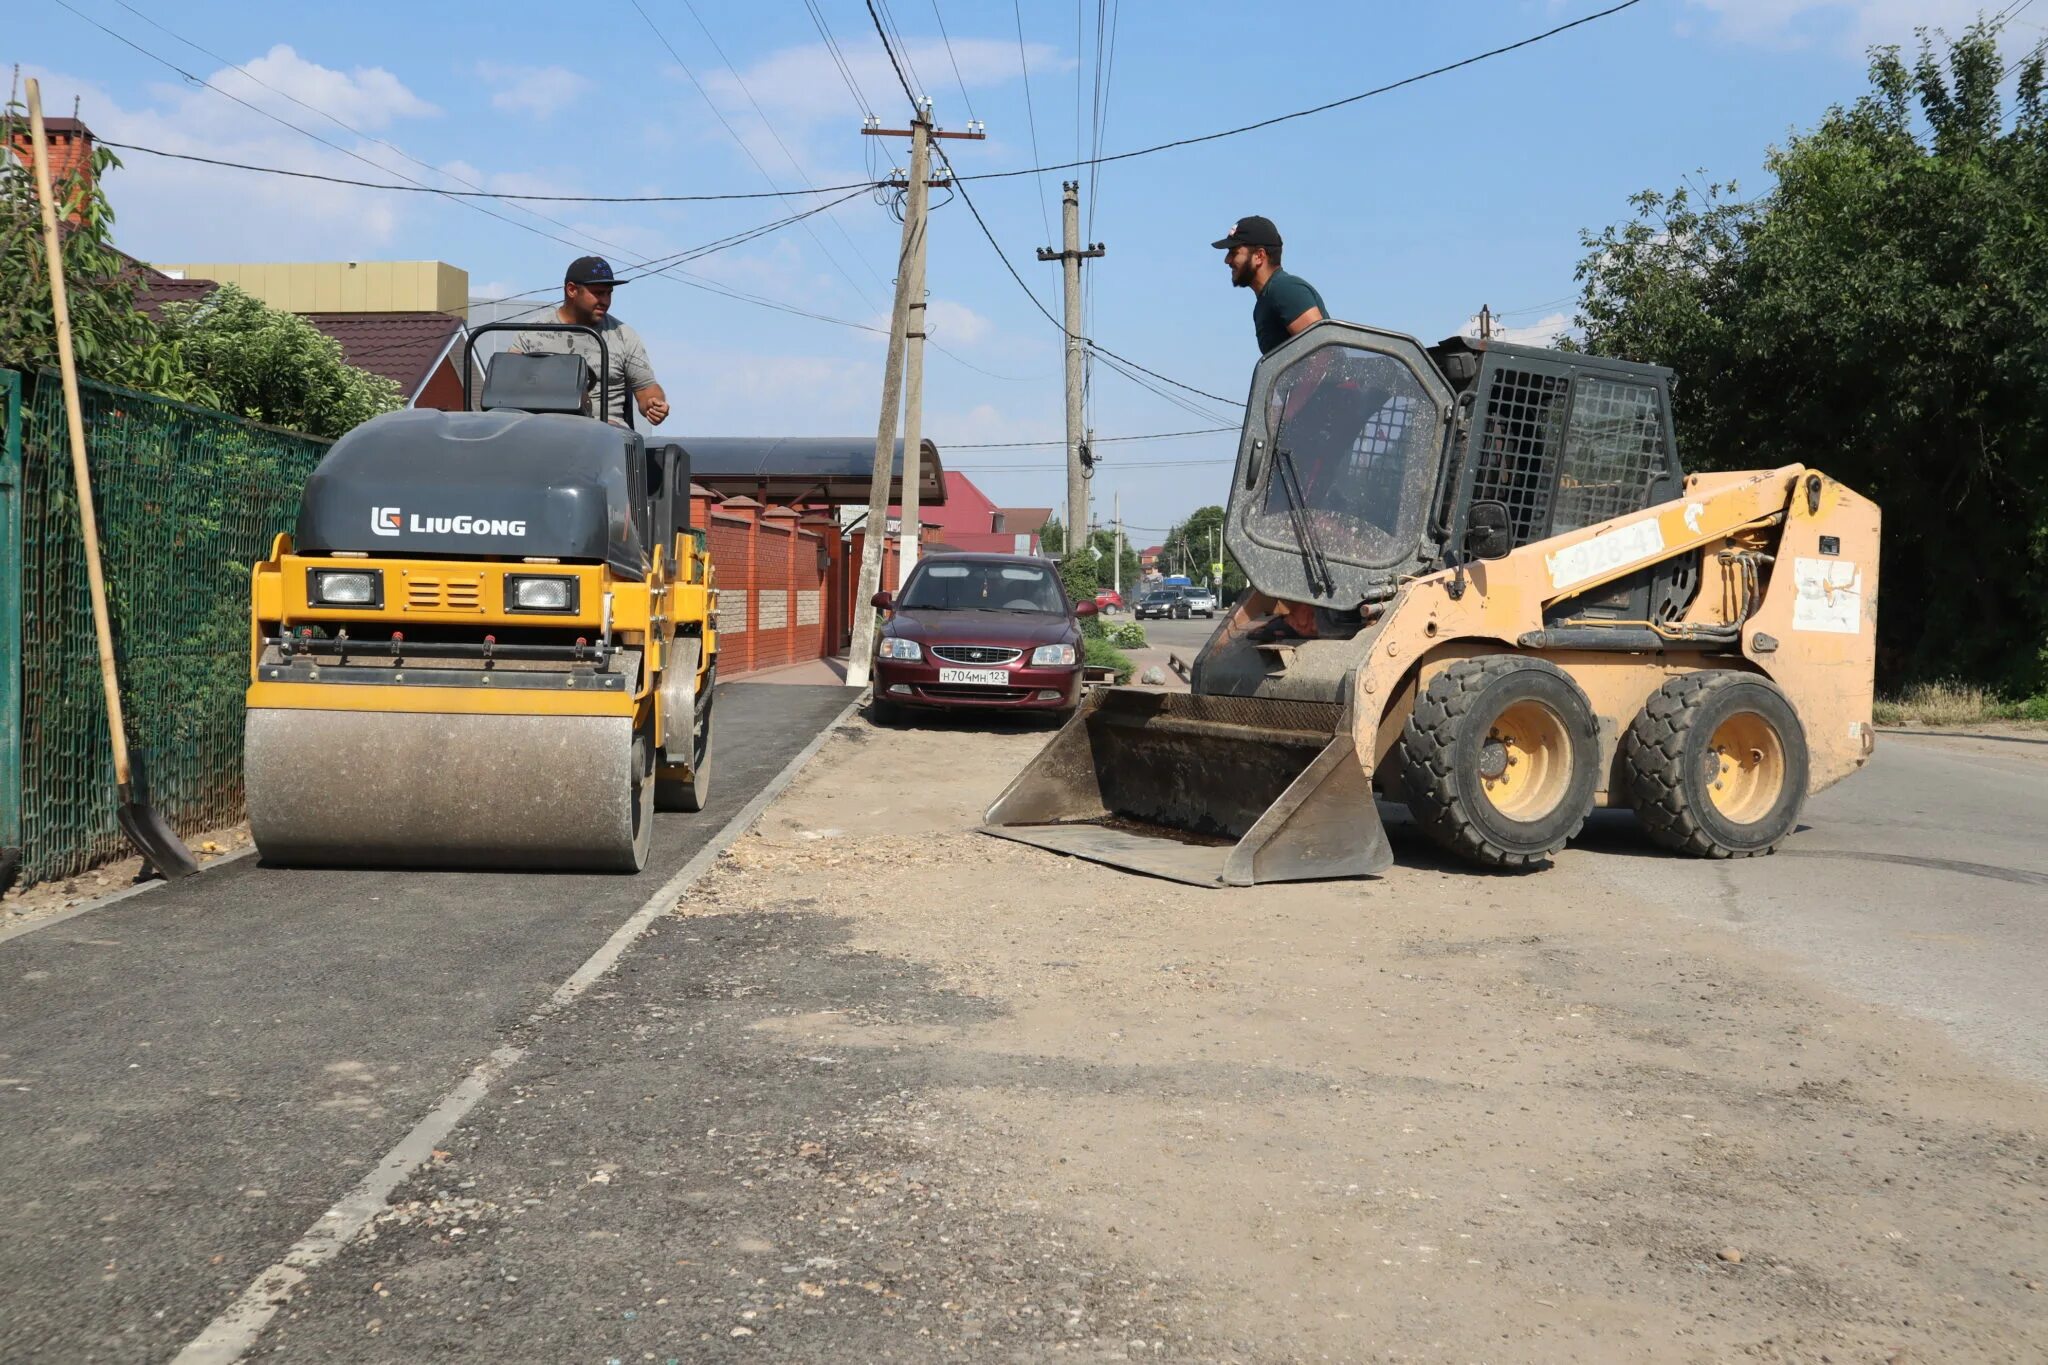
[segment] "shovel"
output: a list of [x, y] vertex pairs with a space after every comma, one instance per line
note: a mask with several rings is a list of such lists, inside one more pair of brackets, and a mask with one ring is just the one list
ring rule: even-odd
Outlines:
[[197, 873], [198, 866], [183, 843], [148, 801], [131, 766], [120, 699], [78, 389], [58, 222], [50, 175], [48, 148], [38, 81], [29, 79], [27, 87], [37, 189], [40, 200], [72, 460], [116, 776], [119, 826], [148, 863], [169, 880]]

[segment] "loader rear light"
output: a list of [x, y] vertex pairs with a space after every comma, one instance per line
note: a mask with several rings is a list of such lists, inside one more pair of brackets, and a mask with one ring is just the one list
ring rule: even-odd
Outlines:
[[382, 608], [384, 601], [382, 570], [338, 570], [310, 569], [308, 573], [308, 601], [313, 606]]
[[505, 609], [509, 611], [561, 614], [572, 614], [579, 610], [578, 580], [575, 576], [508, 575], [505, 580]]

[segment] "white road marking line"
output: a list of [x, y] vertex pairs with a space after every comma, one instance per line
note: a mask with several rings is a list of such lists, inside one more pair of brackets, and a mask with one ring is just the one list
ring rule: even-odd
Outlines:
[[[230, 1365], [254, 1346], [263, 1329], [311, 1272], [349, 1246], [386, 1206], [393, 1191], [421, 1164], [503, 1075], [527, 1055], [525, 1048], [500, 1046], [455, 1087], [272, 1266], [259, 1273], [244, 1291], [174, 1358], [173, 1365]], [[666, 883], [658, 890], [524, 1022], [534, 1024], [570, 1004], [608, 971], [657, 917], [673, 909], [684, 890], [699, 878], [720, 854], [746, 832], [861, 702], [856, 696]]]

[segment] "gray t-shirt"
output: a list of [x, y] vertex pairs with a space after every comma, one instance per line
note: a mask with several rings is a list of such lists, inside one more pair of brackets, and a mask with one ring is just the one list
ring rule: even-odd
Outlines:
[[[611, 370], [609, 410], [603, 415], [609, 420], [624, 423], [632, 393], [657, 382], [638, 331], [609, 314], [600, 325]], [[510, 348], [519, 353], [534, 354], [572, 352], [583, 356], [595, 377], [599, 370], [599, 349], [595, 340], [586, 334], [562, 332], [520, 332]], [[533, 321], [555, 321], [554, 316], [543, 316]]]

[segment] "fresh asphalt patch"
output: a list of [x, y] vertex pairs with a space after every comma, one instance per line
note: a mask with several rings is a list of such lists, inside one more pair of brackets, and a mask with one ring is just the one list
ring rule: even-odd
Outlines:
[[[548, 1000], [560, 984], [847, 706], [846, 689], [734, 684], [719, 690], [716, 792], [704, 813], [659, 816], [649, 869], [636, 876], [267, 869], [253, 858], [0, 944], [0, 1221], [0, 1360], [156, 1360], [171, 1357], [321, 1216], [447, 1091]], [[319, 773], [308, 773], [308, 800], [318, 800]]]
[[948, 1036], [1000, 1014], [1001, 1006], [951, 989], [926, 966], [847, 946], [843, 923], [803, 900], [779, 909], [666, 918], [655, 925], [609, 979], [541, 1029], [527, 1056], [444, 1143], [441, 1156], [399, 1191], [372, 1230], [311, 1278], [270, 1324], [254, 1355], [324, 1361], [500, 1360], [689, 1361], [727, 1358], [921, 1361], [1000, 1351], [1003, 1358], [1188, 1358], [1188, 1309], [1152, 1277], [1080, 1252], [1056, 1221], [1028, 1207], [1003, 1205], [967, 1173], [932, 1160], [935, 1129], [957, 1121], [935, 1101], [935, 1087], [1005, 1080], [960, 1074], [949, 1050], [913, 1042], [888, 1048], [835, 1046], [806, 1040], [804, 1022], [824, 1015], [912, 1038]]

